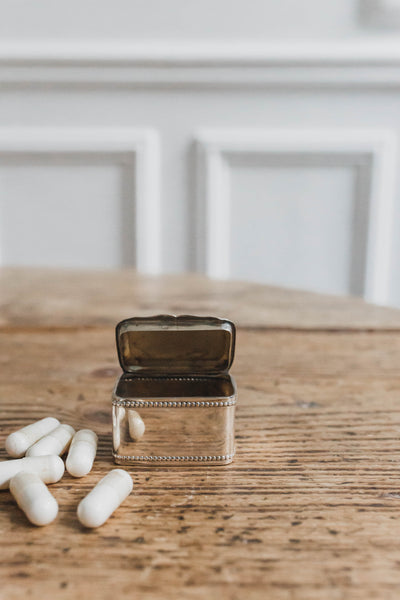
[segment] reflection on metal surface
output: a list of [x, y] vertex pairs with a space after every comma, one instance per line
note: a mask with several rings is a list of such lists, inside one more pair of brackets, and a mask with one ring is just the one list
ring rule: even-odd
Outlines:
[[178, 460], [182, 461], [205, 460], [215, 461], [220, 464], [221, 460], [230, 461], [234, 451], [234, 417], [235, 405], [224, 407], [198, 407], [194, 410], [189, 407], [178, 408], [174, 407], [150, 408], [142, 408], [140, 412], [140, 420], [146, 423], [146, 435], [135, 439], [131, 432], [130, 410], [118, 405], [113, 405], [113, 420], [118, 429], [118, 434], [114, 438], [114, 455], [117, 460], [147, 461]]
[[130, 409], [129, 408], [127, 412], [128, 418], [128, 424], [129, 434], [132, 441], [137, 441], [142, 438], [145, 431], [145, 425], [143, 420], [138, 412]]

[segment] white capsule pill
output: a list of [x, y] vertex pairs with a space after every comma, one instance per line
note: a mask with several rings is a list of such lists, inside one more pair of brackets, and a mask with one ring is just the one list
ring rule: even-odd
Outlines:
[[82, 477], [88, 474], [92, 468], [97, 449], [97, 435], [92, 430], [84, 429], [77, 432], [72, 439], [68, 454], [66, 461], [66, 469], [73, 477]]
[[58, 505], [56, 500], [49, 491], [43, 481], [36, 473], [21, 471], [10, 480], [10, 491], [19, 506], [31, 523], [39, 526], [43, 526], [52, 522], [56, 517], [58, 513]]
[[133, 441], [137, 441], [142, 438], [145, 431], [145, 425], [143, 420], [137, 411], [132, 410], [128, 410], [128, 420], [129, 432], [130, 436]]
[[125, 500], [132, 490], [133, 484], [131, 476], [125, 471], [121, 469], [114, 469], [98, 482], [98, 483], [80, 503], [77, 510], [78, 519], [86, 527], [94, 528], [103, 525], [120, 504]]
[[54, 483], [58, 481], [62, 478], [65, 469], [63, 460], [59, 456], [53, 455], [48, 456], [30, 457], [3, 461], [0, 462], [0, 489], [8, 489], [10, 480], [18, 473], [22, 471], [34, 472], [46, 483]]
[[43, 437], [36, 443], [29, 448], [26, 453], [26, 456], [39, 456], [53, 454], [62, 455], [68, 448], [75, 431], [70, 425], [62, 424], [52, 431], [47, 435]]
[[13, 457], [18, 458], [23, 456], [29, 447], [36, 443], [41, 438], [59, 426], [59, 420], [52, 417], [47, 417], [28, 425], [10, 434], [7, 438], [5, 443], [5, 447], [8, 454]]

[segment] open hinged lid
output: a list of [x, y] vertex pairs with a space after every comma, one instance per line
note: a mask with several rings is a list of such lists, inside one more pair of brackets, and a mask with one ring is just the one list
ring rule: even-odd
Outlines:
[[235, 325], [230, 321], [213, 317], [209, 317], [158, 315], [159, 316], [131, 318], [120, 322], [116, 328], [116, 339], [119, 361], [122, 368], [125, 372], [147, 375], [172, 375], [215, 374], [227, 372], [233, 362], [235, 342]]

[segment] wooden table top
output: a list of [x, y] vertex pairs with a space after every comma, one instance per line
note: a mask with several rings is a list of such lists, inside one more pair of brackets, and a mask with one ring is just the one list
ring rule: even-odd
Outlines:
[[[0, 272], [1, 458], [5, 459], [4, 440], [11, 431], [49, 414], [77, 428], [91, 427], [99, 434], [98, 456], [91, 474], [80, 480], [67, 475], [50, 489], [61, 506], [56, 522], [40, 529], [29, 524], [7, 491], [0, 492], [0, 529], [2, 536], [0, 555], [0, 599], [152, 599], [277, 599], [281, 600], [398, 599], [400, 579], [400, 376], [400, 311], [369, 306], [357, 299], [343, 299], [243, 283], [217, 282], [196, 275], [141, 277], [128, 271], [108, 273], [5, 269]], [[123, 317], [168, 312], [217, 315], [231, 318], [238, 325], [237, 352], [232, 372], [238, 384], [239, 398], [236, 423], [237, 456], [230, 466], [126, 468], [134, 478], [134, 491], [101, 529], [85, 531], [76, 518], [76, 505], [101, 476], [115, 466], [111, 456], [110, 394], [120, 370], [115, 349], [114, 326]]]

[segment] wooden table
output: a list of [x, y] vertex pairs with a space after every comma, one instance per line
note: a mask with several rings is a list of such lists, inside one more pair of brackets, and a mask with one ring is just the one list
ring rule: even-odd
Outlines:
[[[0, 492], [0, 530], [2, 534], [0, 573], [0, 600], [86, 598], [203, 599], [398, 599], [400, 594], [400, 311], [368, 306], [359, 300], [335, 298], [241, 283], [213, 282], [199, 276], [143, 277], [128, 271], [115, 273], [83, 273], [9, 269], [0, 273], [1, 305], [1, 448], [8, 433], [43, 416], [53, 415], [75, 427], [94, 427], [100, 438], [98, 457], [91, 475], [77, 481], [68, 475], [50, 488], [61, 506], [58, 520], [44, 529], [30, 526], [7, 492]], [[129, 469], [135, 481], [133, 493], [101, 529], [86, 532], [76, 519], [76, 505], [98, 479], [112, 467], [111, 446], [110, 393], [120, 371], [115, 350], [114, 324], [129, 315], [168, 313], [215, 314], [233, 319], [239, 327], [234, 371], [239, 391], [237, 418], [237, 455], [233, 464], [223, 467]]]

